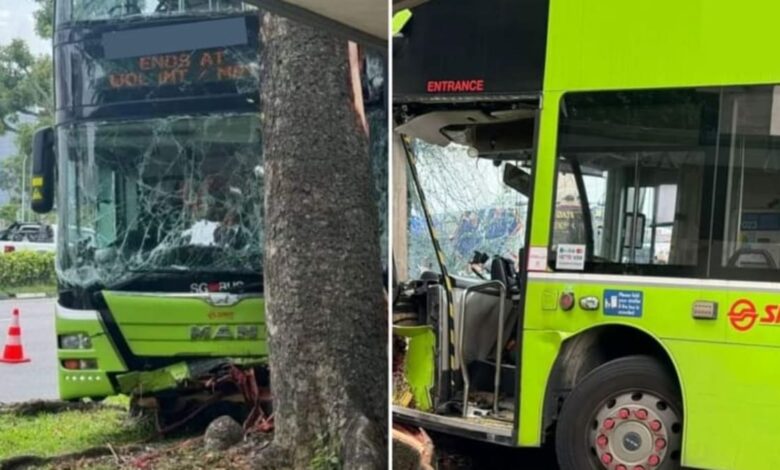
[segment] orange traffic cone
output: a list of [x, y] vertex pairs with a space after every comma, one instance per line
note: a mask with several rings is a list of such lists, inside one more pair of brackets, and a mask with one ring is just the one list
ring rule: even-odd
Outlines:
[[30, 359], [24, 357], [23, 347], [21, 341], [21, 330], [19, 322], [19, 309], [14, 309], [13, 312], [11, 325], [9, 326], [7, 340], [2, 357], [0, 357], [0, 363], [18, 363], [29, 362]]

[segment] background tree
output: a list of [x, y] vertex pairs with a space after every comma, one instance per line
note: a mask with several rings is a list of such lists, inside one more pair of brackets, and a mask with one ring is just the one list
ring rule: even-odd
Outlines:
[[36, 33], [41, 37], [45, 39], [50, 39], [53, 35], [54, 2], [55, 0], [35, 0], [36, 4], [38, 4], [38, 9], [34, 12], [35, 26]]
[[[15, 134], [14, 142], [17, 152], [0, 162], [0, 190], [6, 191], [10, 196], [10, 202], [4, 207], [0, 208], [0, 221], [10, 222], [16, 219], [21, 202], [22, 176], [29, 173], [32, 163], [30, 159], [32, 136], [35, 129], [49, 125], [53, 122], [52, 59], [49, 55], [36, 56], [32, 54], [27, 44], [19, 39], [15, 39], [10, 44], [0, 47], [0, 136], [10, 132]], [[35, 0], [39, 7], [34, 14], [36, 22], [35, 26], [37, 34], [46, 39], [51, 38], [53, 30], [53, 0]], [[22, 170], [27, 155], [27, 171]]]
[[276, 428], [273, 447], [260, 455], [260, 465], [269, 468], [311, 468], [313, 461], [331, 448], [346, 469], [386, 467], [387, 399], [387, 325], [379, 247], [377, 209], [365, 121], [353, 87], [354, 75], [350, 73], [348, 43], [326, 33], [273, 15], [264, 15], [262, 31], [264, 45], [261, 71], [266, 200], [265, 269], [265, 289]]

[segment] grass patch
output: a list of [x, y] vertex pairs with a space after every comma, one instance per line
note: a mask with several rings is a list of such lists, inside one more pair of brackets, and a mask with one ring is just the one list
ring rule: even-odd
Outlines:
[[[126, 410], [114, 408], [98, 408], [91, 410], [67, 411], [56, 413], [42, 413], [32, 416], [20, 416], [12, 412], [0, 412], [0, 460], [22, 455], [33, 455], [45, 457], [80, 451], [93, 447], [107, 445], [118, 446], [139, 441], [150, 436], [153, 432], [151, 426], [129, 419]], [[110, 404], [127, 406], [127, 398], [111, 398]]]
[[51, 295], [57, 293], [57, 288], [56, 284], [32, 284], [34, 285], [11, 287], [6, 287], [0, 286], [0, 293], [11, 294], [40, 293], [43, 293]]

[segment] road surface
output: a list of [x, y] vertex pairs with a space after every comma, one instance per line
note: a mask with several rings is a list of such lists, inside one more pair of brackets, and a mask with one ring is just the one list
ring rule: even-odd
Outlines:
[[516, 449], [488, 443], [480, 442], [428, 431], [436, 449], [439, 470], [471, 470], [495, 468], [501, 468], [523, 470], [558, 470], [554, 454], [551, 449]]
[[0, 363], [0, 403], [20, 402], [35, 399], [54, 399], [58, 397], [57, 383], [56, 348], [54, 322], [54, 299], [42, 299], [18, 300], [0, 300], [0, 355], [4, 346], [13, 308], [19, 308], [23, 343], [25, 356], [31, 359], [29, 363], [15, 364]]

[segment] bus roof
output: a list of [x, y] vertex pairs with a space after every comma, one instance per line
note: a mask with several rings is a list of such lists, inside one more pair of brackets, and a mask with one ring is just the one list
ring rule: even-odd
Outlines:
[[780, 3], [775, 0], [746, 0], [736, 4], [729, 0], [685, 1], [673, 0], [633, 1], [615, 0], [393, 0], [394, 12], [408, 6], [403, 18], [397, 17], [394, 45], [394, 102], [438, 101], [484, 101], [551, 91], [571, 91], [670, 88], [765, 84], [780, 84], [780, 64], [767, 53], [776, 42], [776, 20], [780, 15]]
[[551, 0], [544, 90], [574, 91], [581, 90], [631, 89], [761, 84], [780, 83], [780, 63], [771, 55], [777, 42], [777, 20], [780, 16], [780, 3], [775, 0], [745, 0], [738, 2], [727, 0], [686, 1], [674, 0], [632, 1], [618, 0]]

